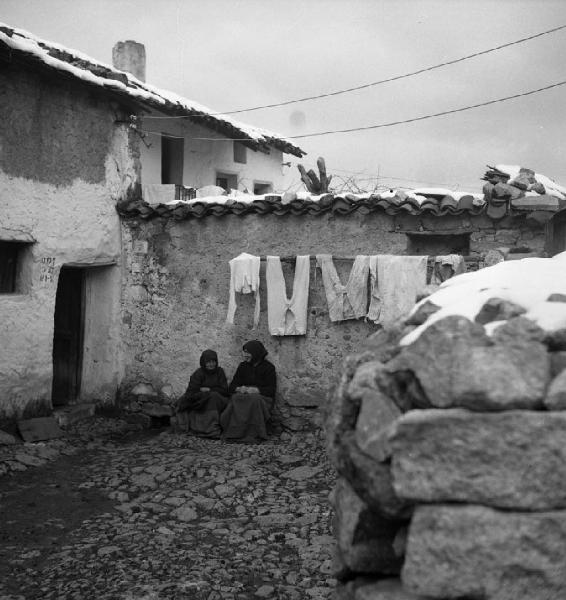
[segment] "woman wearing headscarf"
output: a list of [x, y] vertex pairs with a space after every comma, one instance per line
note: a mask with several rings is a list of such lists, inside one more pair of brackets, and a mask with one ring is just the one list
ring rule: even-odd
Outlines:
[[221, 433], [220, 422], [220, 415], [227, 405], [228, 387], [225, 372], [218, 364], [218, 357], [215, 351], [208, 349], [203, 352], [200, 358], [200, 367], [192, 374], [186, 391], [179, 403], [178, 412], [182, 415], [186, 412], [187, 431], [203, 437], [219, 438]]
[[244, 360], [239, 365], [229, 386], [230, 399], [227, 407], [221, 415], [222, 438], [231, 441], [253, 442], [267, 439], [267, 423], [270, 418], [276, 390], [276, 373], [274, 365], [266, 359], [268, 352], [259, 340], [247, 341], [243, 346], [243, 354]]

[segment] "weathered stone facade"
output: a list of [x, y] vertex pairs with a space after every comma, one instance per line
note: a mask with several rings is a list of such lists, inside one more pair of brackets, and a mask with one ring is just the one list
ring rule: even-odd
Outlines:
[[[156, 392], [168, 384], [176, 398], [185, 390], [190, 373], [196, 368], [201, 352], [208, 347], [216, 349], [229, 378], [241, 359], [241, 346], [247, 339], [258, 338], [264, 342], [278, 371], [281, 396], [290, 409], [286, 416], [306, 416], [298, 407], [316, 408], [325, 404], [330, 389], [334, 386], [343, 356], [356, 351], [361, 341], [378, 329], [375, 324], [361, 320], [330, 323], [320, 270], [315, 267], [314, 255], [327, 252], [341, 259], [335, 261], [341, 280], [346, 282], [355, 254], [409, 254], [412, 242], [410, 235], [421, 235], [419, 243], [426, 253], [427, 243], [431, 254], [441, 253], [442, 236], [469, 236], [469, 254], [477, 259], [474, 269], [489, 250], [504, 246], [524, 252], [540, 253], [544, 251], [544, 226], [521, 215], [510, 216], [496, 222], [484, 215], [448, 215], [436, 217], [378, 212], [367, 214], [360, 210], [344, 215], [329, 213], [318, 215], [228, 215], [189, 220], [124, 218], [122, 236], [125, 253], [123, 287], [123, 304], [125, 376], [122, 388], [125, 397], [139, 381], [151, 384]], [[273, 255], [292, 258], [301, 254], [311, 254], [310, 290], [307, 335], [295, 337], [272, 337], [267, 329], [265, 263], [261, 267], [261, 315], [258, 330], [252, 329], [254, 301], [252, 295], [239, 297], [234, 326], [226, 326], [230, 272], [228, 261], [243, 252], [260, 256]], [[282, 263], [289, 295], [294, 268], [292, 261]]]

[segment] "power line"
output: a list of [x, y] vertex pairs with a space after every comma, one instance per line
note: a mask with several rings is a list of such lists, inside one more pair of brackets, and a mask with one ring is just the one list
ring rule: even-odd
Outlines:
[[357, 86], [331, 92], [292, 100], [225, 112], [209, 113], [205, 115], [185, 116], [149, 116], [144, 118], [160, 119], [193, 118], [236, 114], [289, 105], [291, 104], [314, 100], [340, 95], [411, 77], [447, 66], [468, 60], [537, 38], [566, 28], [566, 24], [523, 38], [491, 48], [458, 58], [420, 69], [409, 73], [403, 74]]
[[[383, 128], [420, 121], [465, 111], [531, 95], [557, 87], [565, 85], [566, 81], [562, 81], [544, 87], [529, 91], [464, 107], [426, 115], [409, 119], [394, 121], [386, 123], [372, 125], [338, 130], [331, 130], [291, 136], [281, 136], [281, 138], [286, 140], [307, 138], [339, 133], [348, 133], [367, 130]], [[253, 138], [220, 138], [192, 137], [187, 139], [206, 141], [219, 141], [223, 142], [230, 141], [249, 141]], [[168, 136], [160, 132], [145, 130], [139, 130], [143, 133]]]

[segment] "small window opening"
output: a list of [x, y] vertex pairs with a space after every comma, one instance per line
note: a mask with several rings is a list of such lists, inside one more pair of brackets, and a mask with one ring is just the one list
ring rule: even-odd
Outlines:
[[407, 253], [410, 255], [425, 255], [436, 256], [450, 254], [468, 255], [470, 246], [470, 233], [458, 234], [445, 234], [411, 233], [407, 235]]
[[247, 164], [247, 148], [242, 142], [234, 141], [233, 144], [233, 158], [234, 162], [238, 163]]
[[161, 184], [172, 184], [183, 185], [184, 148], [184, 138], [170, 137], [164, 135], [161, 139]]
[[271, 193], [273, 190], [273, 186], [271, 182], [256, 182], [258, 181], [254, 182], [254, 194], [257, 195], [262, 195]]
[[237, 175], [233, 174], [217, 172], [216, 177], [216, 185], [222, 188], [228, 192], [231, 189], [237, 189]]
[[26, 282], [28, 278], [23, 267], [24, 262], [24, 258], [31, 245], [30, 243], [7, 241], [0, 241], [0, 293], [4, 294], [23, 293], [26, 291]]

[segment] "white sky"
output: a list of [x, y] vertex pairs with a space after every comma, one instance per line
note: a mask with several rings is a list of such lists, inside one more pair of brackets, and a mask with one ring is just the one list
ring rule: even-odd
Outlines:
[[[222, 112], [329, 92], [399, 75], [471, 54], [566, 24], [566, 0], [0, 0], [0, 21], [110, 63], [113, 43], [131, 38], [146, 45], [148, 83], [167, 89]], [[359, 182], [380, 175], [379, 184], [395, 187], [445, 186], [457, 190], [480, 191], [486, 166], [501, 163], [523, 165], [566, 185], [565, 85], [539, 94], [439, 118], [382, 129], [295, 140], [309, 154], [301, 161], [309, 168], [323, 155], [334, 178], [351, 176], [341, 170], [359, 172]], [[458, 108], [524, 92], [565, 80], [566, 29], [500, 51], [414, 77], [331, 98], [235, 115], [236, 119], [289, 136], [396, 121]]]

